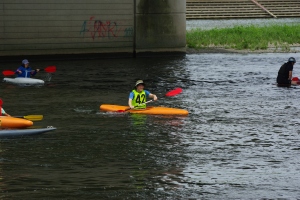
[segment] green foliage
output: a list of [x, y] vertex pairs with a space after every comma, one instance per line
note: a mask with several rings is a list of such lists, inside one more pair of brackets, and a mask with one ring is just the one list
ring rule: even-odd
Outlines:
[[191, 48], [204, 48], [213, 46], [218, 47], [231, 48], [239, 50], [247, 49], [254, 50], [267, 49], [270, 45], [286, 49], [288, 45], [296, 44], [300, 44], [300, 24], [294, 24], [292, 25], [272, 25], [263, 27], [251, 26], [238, 26], [231, 28], [227, 28], [219, 29], [217, 28], [209, 30], [194, 29], [190, 31], [188, 31], [186, 35], [187, 39], [187, 46]]

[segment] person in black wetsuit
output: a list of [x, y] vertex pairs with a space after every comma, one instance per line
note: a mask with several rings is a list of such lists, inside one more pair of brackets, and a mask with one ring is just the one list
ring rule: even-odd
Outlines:
[[291, 85], [291, 83], [293, 67], [296, 62], [295, 58], [291, 57], [288, 60], [288, 62], [282, 65], [278, 72], [277, 80], [277, 84], [282, 85]]

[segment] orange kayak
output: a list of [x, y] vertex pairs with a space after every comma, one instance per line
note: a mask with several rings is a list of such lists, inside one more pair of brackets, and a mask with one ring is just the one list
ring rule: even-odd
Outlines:
[[[172, 108], [162, 107], [147, 107], [146, 109], [138, 110], [133, 109], [126, 111], [126, 112], [142, 114], [162, 115], [188, 115], [188, 111], [183, 109]], [[103, 104], [100, 106], [100, 110], [106, 111], [117, 112], [122, 112], [129, 108], [128, 106], [124, 106], [107, 104]]]
[[0, 127], [3, 128], [24, 128], [29, 127], [33, 125], [33, 122], [25, 119], [16, 118], [12, 117], [1, 116], [0, 119]]

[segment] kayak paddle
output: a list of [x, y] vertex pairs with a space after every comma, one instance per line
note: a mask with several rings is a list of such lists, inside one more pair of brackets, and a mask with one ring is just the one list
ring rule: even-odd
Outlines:
[[41, 121], [43, 119], [43, 115], [28, 115], [24, 116], [11, 116], [17, 118], [22, 118], [32, 121]]
[[1, 73], [5, 76], [10, 76], [15, 75], [15, 72], [8, 70], [6, 70]]
[[170, 91], [166, 93], [166, 96], [171, 97], [171, 96], [175, 96], [181, 93], [182, 91], [182, 89], [181, 88], [177, 88], [175, 89]]
[[[49, 66], [43, 69], [40, 69], [40, 71], [44, 71], [48, 73], [54, 73], [56, 70], [56, 66]], [[15, 72], [10, 70], [5, 70], [1, 73], [5, 76], [10, 76], [15, 75]]]
[[[175, 96], [181, 93], [182, 93], [182, 89], [181, 88], [177, 88], [175, 89], [170, 91], [166, 93], [166, 96], [171, 97], [171, 96]], [[130, 107], [124, 110], [119, 110], [116, 112], [125, 112], [131, 109]], [[150, 100], [148, 101], [142, 104], [146, 104], [151, 102], [154, 100]]]
[[[43, 119], [43, 115], [28, 115], [26, 116], [14, 116], [12, 117], [18, 118], [22, 118], [32, 121], [39, 121]], [[3, 101], [4, 100], [0, 99], [0, 116], [2, 116], [2, 109]], [[0, 125], [1, 127], [1, 123], [0, 121]]]
[[48, 73], [54, 73], [56, 70], [56, 66], [49, 66], [43, 69], [40, 69], [40, 71], [44, 71]]

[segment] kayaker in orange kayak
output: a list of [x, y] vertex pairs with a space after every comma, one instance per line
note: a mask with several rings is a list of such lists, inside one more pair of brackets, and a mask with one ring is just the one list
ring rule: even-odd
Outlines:
[[[0, 107], [1, 111], [0, 112], [0, 116], [4, 115], [9, 116], [11, 116], [7, 113], [6, 113], [2, 106], [3, 104], [3, 102], [1, 98], [0, 99]], [[1, 126], [1, 125], [0, 124], [0, 126]]]
[[155, 94], [151, 94], [148, 90], [144, 90], [145, 85], [143, 81], [144, 80], [138, 80], [135, 85], [135, 87], [129, 95], [129, 99], [128, 104], [131, 109], [144, 109], [146, 108], [146, 104], [145, 103], [147, 98], [153, 98], [154, 102], [155, 101], [157, 100], [157, 96]]
[[2, 115], [9, 116], [9, 117], [11, 116], [7, 113], [5, 111], [2, 107], [1, 110]]

